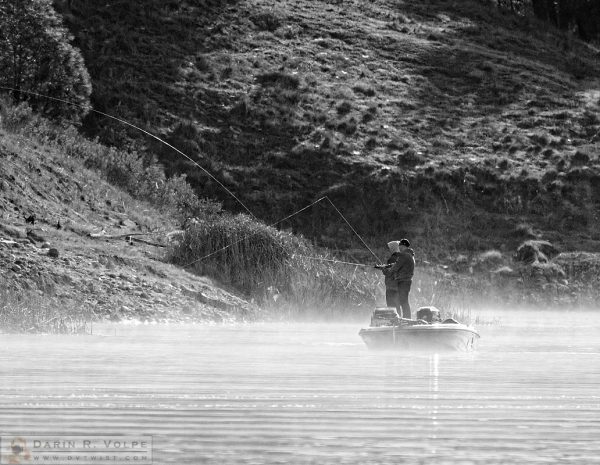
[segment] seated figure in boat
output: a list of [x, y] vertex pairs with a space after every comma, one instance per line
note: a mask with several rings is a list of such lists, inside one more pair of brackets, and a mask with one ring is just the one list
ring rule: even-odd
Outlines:
[[402, 316], [402, 318], [411, 319], [411, 310], [409, 302], [409, 294], [411, 287], [415, 266], [414, 253], [407, 238], [399, 241], [391, 241], [387, 245], [392, 254], [387, 261], [387, 265], [377, 265], [376, 268], [381, 269], [385, 277], [386, 295], [386, 303], [388, 307], [395, 307]]

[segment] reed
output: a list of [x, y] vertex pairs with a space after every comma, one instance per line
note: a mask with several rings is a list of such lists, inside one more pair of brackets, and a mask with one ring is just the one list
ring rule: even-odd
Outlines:
[[333, 258], [321, 252], [307, 241], [288, 232], [280, 231], [257, 221], [249, 216], [240, 214], [215, 216], [192, 222], [187, 228], [182, 241], [171, 248], [169, 258], [173, 263], [190, 268], [197, 274], [207, 275], [233, 287], [265, 308], [282, 315], [349, 313], [358, 307], [371, 306], [375, 301], [379, 276], [373, 270], [356, 266], [342, 265], [320, 260]]
[[[416, 272], [411, 293], [411, 303], [417, 308], [421, 306], [436, 306], [440, 311], [443, 319], [452, 318], [461, 323], [468, 325], [482, 326], [487, 325], [498, 325], [501, 321], [500, 317], [483, 312], [489, 310], [491, 302], [502, 302], [502, 291], [483, 279], [466, 279], [458, 275], [432, 268], [418, 268]], [[413, 316], [417, 313], [415, 309]]]
[[65, 303], [29, 292], [17, 292], [4, 288], [0, 288], [0, 330], [7, 332], [60, 333], [72, 334], [77, 333], [86, 333], [93, 316], [90, 307], [71, 301]]

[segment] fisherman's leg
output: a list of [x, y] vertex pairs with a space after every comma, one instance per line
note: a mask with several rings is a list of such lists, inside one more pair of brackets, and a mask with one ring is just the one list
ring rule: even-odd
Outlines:
[[400, 314], [400, 308], [398, 304], [398, 292], [396, 289], [392, 289], [386, 288], [386, 303], [387, 307], [393, 307], [397, 309]]
[[402, 317], [409, 319], [411, 318], [411, 308], [409, 302], [409, 294], [411, 287], [412, 281], [400, 281], [398, 284], [398, 297], [400, 305], [402, 308]]

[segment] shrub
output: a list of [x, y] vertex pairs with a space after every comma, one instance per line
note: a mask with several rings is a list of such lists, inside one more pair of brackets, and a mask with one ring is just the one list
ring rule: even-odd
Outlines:
[[566, 275], [564, 270], [559, 263], [552, 262], [536, 262], [532, 263], [530, 272], [531, 276], [539, 276], [543, 277], [550, 282], [557, 279], [563, 279]]
[[543, 147], [543, 146], [547, 146], [550, 142], [550, 139], [547, 134], [541, 132], [539, 133], [535, 133], [530, 135], [529, 137], [532, 142]]
[[538, 237], [531, 225], [526, 223], [520, 223], [515, 226], [511, 236], [518, 238], [527, 238], [529, 239]]
[[360, 84], [358, 85], [357, 85], [352, 88], [354, 92], [358, 94], [362, 94], [366, 96], [371, 97], [375, 96], [376, 92], [375, 91], [372, 87], [368, 87], [364, 85]]
[[283, 88], [292, 89], [296, 89], [300, 86], [300, 81], [298, 77], [286, 73], [278, 72], [268, 72], [270, 73], [265, 73], [257, 77], [258, 82], [263, 86], [276, 85]]
[[391, 150], [398, 150], [403, 148], [407, 148], [411, 145], [398, 136], [392, 136], [392, 137], [388, 143], [387, 142], [387, 147]]
[[352, 110], [352, 105], [347, 101], [343, 101], [336, 108], [339, 115], [344, 115], [348, 113]]
[[514, 257], [516, 261], [528, 264], [536, 262], [545, 263], [555, 257], [559, 252], [557, 248], [547, 241], [537, 240], [529, 240], [522, 243], [518, 248]]
[[196, 58], [196, 66], [199, 72], [204, 73], [209, 73], [212, 69], [208, 58], [204, 55], [198, 55]]
[[251, 16], [250, 19], [255, 25], [259, 29], [265, 31], [273, 32], [277, 30], [282, 24], [282, 19], [280, 15], [276, 12], [272, 10], [260, 12]]
[[482, 271], [491, 271], [498, 268], [504, 262], [504, 258], [501, 252], [497, 250], [489, 250], [478, 255], [475, 259], [473, 265], [475, 270]]
[[348, 121], [344, 121], [339, 124], [337, 128], [338, 130], [339, 131], [347, 135], [351, 135], [355, 133], [357, 129], [357, 125], [355, 120], [351, 117]]
[[186, 229], [183, 240], [171, 248], [169, 260], [183, 266], [189, 265], [198, 274], [207, 275], [232, 286], [246, 295], [268, 306], [273, 295], [277, 295], [277, 306], [304, 312], [313, 309], [333, 308], [344, 309], [374, 303], [379, 276], [369, 270], [361, 269], [344, 270], [342, 265], [333, 266], [328, 262], [319, 260], [325, 258], [306, 241], [289, 233], [276, 230], [245, 215], [222, 215], [191, 223]]
[[207, 274], [233, 286], [249, 295], [272, 285], [280, 287], [287, 280], [285, 263], [291, 259], [294, 249], [303, 250], [302, 243], [294, 243], [295, 239], [291, 236], [272, 230], [244, 215], [236, 216], [221, 216], [212, 220], [195, 222], [187, 229], [180, 249], [178, 249], [173, 258], [180, 265], [219, 251], [208, 260], [201, 260], [194, 263], [194, 269], [202, 274]]
[[504, 158], [498, 163], [498, 168], [503, 171], [507, 170], [508, 169], [510, 165], [510, 161], [508, 159]]
[[372, 136], [368, 138], [365, 143], [365, 148], [368, 150], [373, 150], [378, 145], [378, 141], [376, 137]]
[[425, 157], [414, 149], [413, 148], [409, 148], [398, 156], [398, 164], [402, 166], [413, 167], [417, 165], [422, 164], [426, 161]]
[[543, 150], [542, 154], [544, 158], [549, 158], [553, 156], [555, 152], [552, 148], [548, 148], [548, 149]]
[[585, 152], [578, 150], [572, 155], [571, 160], [572, 165], [585, 165], [589, 163], [591, 158], [589, 154]]
[[370, 122], [375, 118], [373, 114], [369, 112], [366, 112], [362, 117], [362, 122], [365, 123], [365, 124]]

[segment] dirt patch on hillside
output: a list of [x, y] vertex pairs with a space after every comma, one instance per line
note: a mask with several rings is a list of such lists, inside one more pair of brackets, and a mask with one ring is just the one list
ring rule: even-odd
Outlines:
[[0, 146], [0, 286], [23, 295], [34, 294], [65, 305], [74, 303], [90, 311], [95, 318], [132, 319], [147, 321], [220, 321], [253, 320], [257, 313], [256, 307], [217, 286], [209, 279], [196, 276], [181, 269], [163, 262], [164, 246], [168, 244], [169, 233], [176, 228], [175, 221], [148, 205], [134, 200], [73, 160], [26, 139], [2, 132]]

